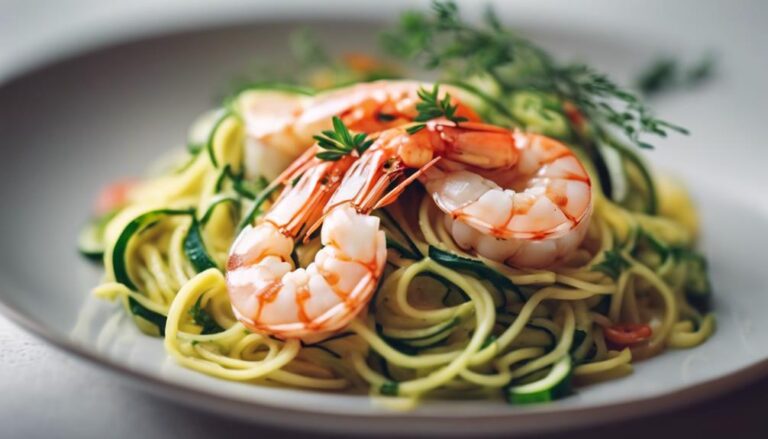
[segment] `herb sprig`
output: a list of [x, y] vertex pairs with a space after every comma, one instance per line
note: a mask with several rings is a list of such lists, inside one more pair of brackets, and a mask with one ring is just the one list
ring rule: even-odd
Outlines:
[[715, 68], [715, 58], [711, 53], [703, 57], [694, 64], [685, 66], [679, 59], [668, 57], [663, 57], [656, 60], [642, 71], [635, 80], [637, 88], [646, 96], [656, 95], [668, 91], [680, 88], [687, 88], [697, 86], [711, 78], [714, 74]]
[[562, 102], [574, 105], [594, 127], [598, 136], [606, 136], [607, 129], [619, 129], [634, 145], [644, 148], [653, 148], [644, 138], [645, 134], [665, 137], [671, 131], [688, 134], [684, 128], [653, 116], [635, 94], [617, 85], [606, 76], [583, 64], [560, 65], [544, 50], [502, 26], [490, 9], [486, 15], [484, 25], [474, 26], [463, 21], [454, 1], [434, 1], [431, 15], [416, 11], [407, 12], [402, 17], [398, 28], [382, 36], [383, 46], [392, 54], [403, 58], [420, 60], [427, 69], [439, 68], [452, 72], [452, 77], [461, 80], [474, 75], [486, 75], [507, 91], [533, 89], [558, 96]]
[[[418, 114], [414, 119], [415, 122], [424, 122], [442, 117], [458, 125], [459, 123], [468, 120], [464, 117], [456, 116], [457, 105], [453, 105], [450, 94], [446, 93], [442, 100], [439, 97], [439, 85], [435, 83], [431, 91], [421, 88], [416, 92], [421, 101], [415, 105]], [[413, 134], [426, 127], [426, 124], [422, 123], [410, 127], [406, 130], [409, 134]]]
[[322, 131], [322, 134], [314, 136], [318, 146], [324, 150], [316, 154], [317, 158], [328, 161], [337, 161], [346, 155], [353, 153], [361, 154], [367, 150], [373, 142], [373, 139], [368, 139], [367, 134], [363, 133], [352, 134], [339, 117], [333, 116], [333, 130], [328, 130]]

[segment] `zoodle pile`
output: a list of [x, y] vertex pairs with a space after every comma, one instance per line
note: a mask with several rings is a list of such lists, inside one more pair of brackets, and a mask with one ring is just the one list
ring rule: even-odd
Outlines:
[[576, 386], [630, 374], [633, 361], [653, 356], [668, 348], [690, 348], [703, 342], [714, 332], [714, 317], [708, 311], [710, 290], [705, 259], [696, 251], [697, 215], [685, 190], [673, 180], [655, 176], [638, 154], [638, 148], [652, 148], [644, 138], [685, 130], [653, 116], [637, 97], [584, 65], [561, 65], [539, 47], [504, 28], [490, 13], [482, 25], [464, 23], [452, 2], [436, 2], [431, 13], [409, 12], [381, 41], [399, 63], [416, 62], [438, 73], [438, 83], [401, 80], [398, 64], [357, 54], [334, 59], [317, 48], [305, 48], [300, 73], [242, 86], [217, 109], [202, 116], [191, 129], [186, 153], [149, 177], [108, 187], [99, 202], [99, 212], [80, 236], [80, 251], [104, 263], [105, 279], [93, 292], [99, 297], [120, 300], [143, 333], [163, 337], [167, 352], [181, 365], [223, 379], [328, 391], [366, 392], [407, 408], [422, 398], [488, 398], [501, 395], [516, 405], [566, 397]]

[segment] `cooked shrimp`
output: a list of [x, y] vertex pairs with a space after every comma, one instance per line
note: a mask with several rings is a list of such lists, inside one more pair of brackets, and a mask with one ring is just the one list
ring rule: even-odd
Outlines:
[[[382, 133], [377, 140], [347, 172], [341, 185], [330, 200], [329, 205], [350, 202], [360, 210], [367, 211], [393, 202], [409, 182], [418, 177], [441, 210], [446, 213], [446, 225], [457, 244], [466, 249], [472, 249], [482, 256], [519, 266], [534, 267], [546, 266], [566, 256], [580, 244], [586, 232], [592, 209], [590, 177], [572, 151], [557, 141], [540, 135], [517, 132], [479, 123], [463, 123], [459, 126], [447, 121], [432, 121], [421, 131], [411, 135], [403, 128], [395, 128]], [[409, 168], [419, 169], [410, 178], [385, 195], [389, 187]]]
[[[415, 107], [419, 100], [417, 93], [420, 88], [428, 88], [432, 85], [415, 81], [402, 81], [382, 80], [368, 83], [361, 83], [323, 93], [313, 97], [279, 90], [260, 90], [241, 94], [238, 105], [245, 121], [247, 133], [245, 161], [247, 174], [254, 176], [264, 171], [260, 163], [271, 163], [270, 169], [283, 169], [313, 144], [313, 136], [331, 127], [332, 116], [339, 116], [348, 128], [355, 131], [369, 133], [381, 131], [411, 122], [418, 113]], [[472, 120], [479, 120], [474, 112], [454, 99], [454, 103], [458, 106], [457, 115]], [[455, 97], [459, 91], [444, 85], [440, 93], [449, 93]], [[266, 175], [270, 180], [275, 175]]]
[[[467, 123], [457, 126], [453, 122], [433, 121], [417, 133], [410, 133], [403, 127], [385, 130], [359, 158], [350, 154], [333, 163], [316, 159], [317, 146], [308, 150], [277, 181], [286, 182], [298, 176], [296, 183], [288, 186], [257, 226], [246, 228], [233, 245], [228, 262], [227, 283], [235, 314], [242, 323], [253, 330], [283, 337], [309, 337], [341, 329], [368, 303], [382, 274], [386, 257], [386, 241], [377, 218], [369, 215], [372, 210], [393, 202], [411, 182], [420, 177], [439, 207], [448, 214], [449, 229], [460, 245], [492, 258], [518, 265], [539, 266], [553, 262], [575, 248], [583, 237], [591, 210], [590, 178], [571, 151], [562, 144], [542, 136], [521, 133], [479, 123]], [[295, 240], [300, 234], [310, 235], [322, 223], [321, 241], [323, 246], [307, 269], [293, 267], [290, 262]], [[512, 182], [512, 188], [505, 189], [483, 174]], [[407, 178], [401, 179], [409, 168], [417, 170]], [[440, 159], [445, 162], [440, 169], [433, 167]]]
[[[235, 314], [242, 323], [252, 330], [285, 338], [310, 337], [340, 329], [349, 323], [367, 304], [374, 291], [383, 270], [386, 259], [386, 243], [384, 232], [379, 230], [379, 218], [359, 213], [347, 204], [325, 210], [327, 199], [340, 182], [340, 177], [348, 168], [353, 159], [348, 157], [336, 162], [323, 162], [317, 159], [311, 160], [313, 166], [305, 166], [298, 181], [285, 189], [278, 200], [255, 227], [249, 226], [241, 232], [230, 252], [226, 276], [229, 294]], [[308, 222], [315, 221], [326, 210], [321, 233], [322, 248], [307, 268], [294, 267], [291, 262], [297, 235]]]
[[429, 170], [422, 179], [428, 191], [440, 209], [446, 213], [445, 224], [459, 247], [475, 250], [479, 255], [516, 266], [539, 267], [550, 265], [574, 251], [584, 238], [592, 211], [591, 186], [589, 175], [572, 151], [556, 140], [536, 134], [516, 132], [511, 135], [518, 159], [515, 166], [504, 172], [488, 175], [499, 177], [497, 181], [470, 170]]

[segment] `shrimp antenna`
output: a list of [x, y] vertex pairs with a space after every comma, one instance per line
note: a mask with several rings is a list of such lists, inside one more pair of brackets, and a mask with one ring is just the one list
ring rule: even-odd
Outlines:
[[313, 147], [307, 150], [266, 187], [267, 190], [272, 190], [279, 185], [287, 182], [293, 177], [302, 173], [310, 163], [314, 157], [317, 149]]
[[394, 202], [405, 189], [414, 181], [440, 160], [442, 157], [438, 156], [433, 159], [400, 183], [386, 194], [373, 206], [371, 210], [375, 210], [385, 206]]

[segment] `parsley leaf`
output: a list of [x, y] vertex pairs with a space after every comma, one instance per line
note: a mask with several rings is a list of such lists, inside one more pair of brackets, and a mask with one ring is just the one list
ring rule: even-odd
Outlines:
[[333, 122], [333, 130], [324, 130], [321, 135], [313, 136], [319, 147], [324, 150], [316, 154], [317, 158], [328, 161], [337, 161], [346, 155], [354, 152], [360, 155], [366, 151], [374, 141], [367, 138], [367, 134], [363, 133], [358, 133], [353, 135], [339, 118], [334, 115]]

